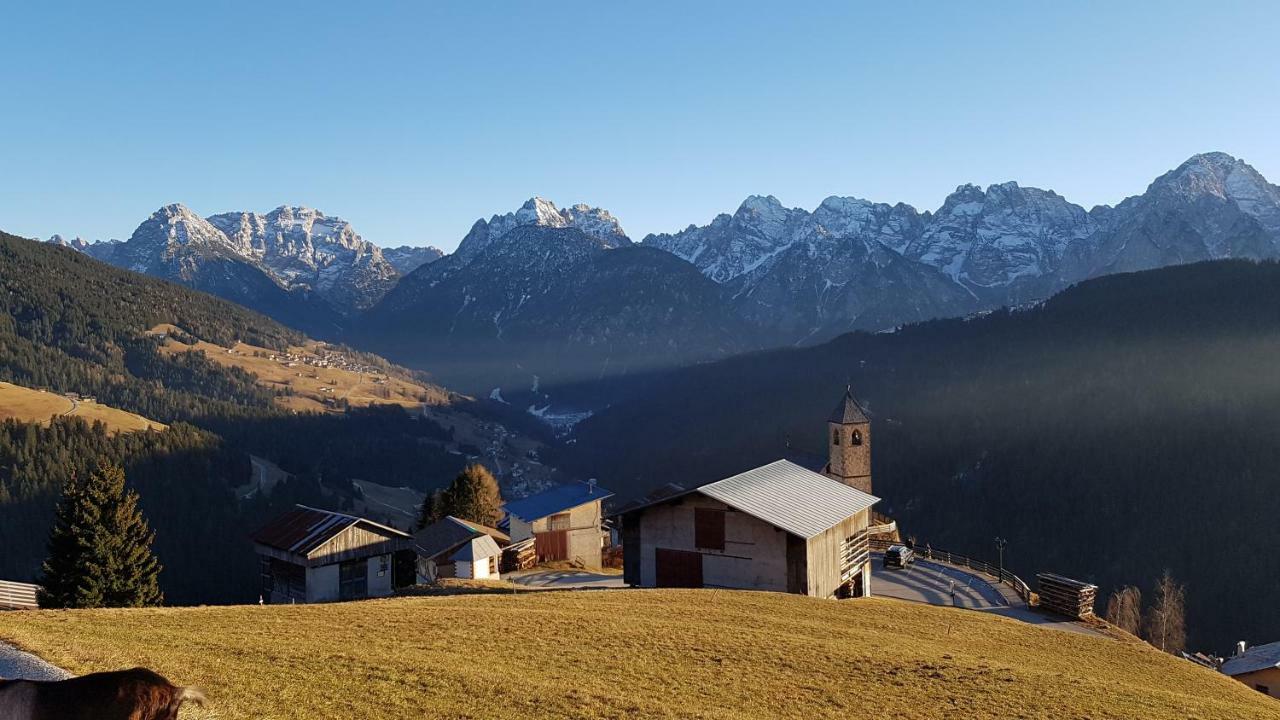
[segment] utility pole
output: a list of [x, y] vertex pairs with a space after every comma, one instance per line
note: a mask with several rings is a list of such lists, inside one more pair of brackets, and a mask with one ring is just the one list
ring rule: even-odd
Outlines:
[[999, 576], [1003, 581], [1003, 554], [1005, 547], [1007, 544], [1007, 540], [1001, 537], [997, 536], [995, 542], [998, 550], [999, 562]]

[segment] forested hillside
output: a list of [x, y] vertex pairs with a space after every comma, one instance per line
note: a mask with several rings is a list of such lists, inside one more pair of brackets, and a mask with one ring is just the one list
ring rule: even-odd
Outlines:
[[[355, 497], [354, 478], [400, 487], [435, 488], [457, 473], [467, 459], [445, 448], [453, 429], [397, 408], [366, 408], [343, 413], [292, 413], [278, 406], [275, 394], [245, 370], [216, 363], [200, 352], [160, 352], [163, 340], [147, 331], [163, 323], [178, 327], [168, 339], [229, 346], [238, 341], [278, 350], [305, 342], [306, 337], [252, 311], [174, 284], [111, 267], [72, 250], [0, 234], [0, 382], [95, 396], [101, 402], [170, 425], [166, 430], [115, 434], [77, 418], [60, 418], [44, 425], [6, 421], [0, 428], [0, 578], [33, 580], [42, 561], [54, 501], [64, 481], [104, 457], [125, 465], [129, 481], [139, 489], [144, 510], [157, 532], [156, 549], [165, 567], [161, 580], [168, 600], [175, 603], [245, 601], [257, 599], [256, 570], [246, 534], [273, 512], [299, 501], [331, 507], [348, 506]], [[238, 498], [233, 488], [251, 481], [250, 452], [273, 461], [293, 476], [270, 493]], [[388, 368], [382, 360], [352, 355]]]
[[708, 481], [800, 449], [825, 454], [825, 418], [849, 382], [872, 413], [874, 490], [905, 531], [936, 546], [994, 559], [996, 535], [1009, 539], [1004, 561], [1025, 575], [1047, 569], [1098, 582], [1105, 592], [1124, 582], [1149, 589], [1165, 568], [1187, 583], [1192, 644], [1225, 652], [1236, 638], [1268, 639], [1280, 636], [1280, 555], [1280, 401], [1280, 264], [1226, 261], [1106, 277], [1082, 283], [1033, 308], [911, 326], [891, 334], [849, 334], [819, 347], [756, 354], [610, 386], [615, 405], [580, 425], [562, 460], [626, 495], [667, 483]]

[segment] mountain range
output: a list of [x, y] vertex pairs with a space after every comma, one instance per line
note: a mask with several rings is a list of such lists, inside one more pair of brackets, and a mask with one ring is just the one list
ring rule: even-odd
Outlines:
[[1195, 155], [1119, 205], [1084, 209], [1054, 192], [1007, 182], [988, 186], [960, 185], [935, 212], [833, 195], [812, 211], [785, 207], [773, 196], [750, 196], [731, 214], [719, 214], [708, 223], [632, 241], [610, 212], [582, 204], [562, 209], [536, 196], [515, 211], [478, 220], [449, 256], [431, 248], [382, 249], [360, 238], [346, 222], [306, 208], [281, 207], [267, 214], [229, 213], [201, 218], [179, 204], [164, 207], [142, 224], [127, 242], [57, 241], [122, 266], [165, 277], [232, 299], [313, 334], [367, 345], [399, 361], [435, 372], [443, 380], [470, 392], [534, 385], [534, 378], [574, 380], [706, 360], [749, 349], [819, 342], [851, 330], [882, 330], [933, 318], [950, 317], [1036, 301], [1085, 278], [1210, 259], [1280, 257], [1280, 189], [1243, 161], [1219, 152]]

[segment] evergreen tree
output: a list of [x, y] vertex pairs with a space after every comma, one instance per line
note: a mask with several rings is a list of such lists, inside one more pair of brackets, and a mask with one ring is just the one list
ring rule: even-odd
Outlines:
[[437, 512], [439, 517], [449, 515], [485, 525], [494, 526], [501, 520], [503, 502], [497, 480], [482, 464], [474, 463], [467, 466], [455, 478], [448, 488], [442, 492]]
[[137, 506], [138, 494], [126, 488], [124, 472], [121, 467], [103, 463], [83, 481], [75, 477], [67, 483], [57, 510], [49, 544], [49, 556], [43, 566], [43, 588], [39, 599], [42, 607], [61, 608], [127, 607], [158, 605], [164, 600], [159, 585], [160, 564], [150, 550], [155, 536]]
[[430, 525], [443, 518], [446, 513], [444, 507], [444, 494], [442, 490], [436, 490], [426, 494], [422, 502], [416, 528], [421, 529]]

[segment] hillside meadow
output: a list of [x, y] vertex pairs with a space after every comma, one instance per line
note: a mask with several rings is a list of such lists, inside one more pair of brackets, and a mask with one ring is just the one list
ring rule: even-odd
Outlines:
[[184, 711], [184, 718], [314, 719], [319, 718], [754, 718], [889, 717], [906, 718], [1178, 718], [1280, 718], [1280, 704], [1227, 678], [1134, 642], [1043, 629], [986, 614], [879, 599], [839, 602], [767, 593], [663, 590], [502, 593], [404, 598], [315, 606], [257, 606], [0, 613], [0, 637], [78, 673], [145, 664], [180, 684], [200, 684], [212, 700], [210, 709]]

